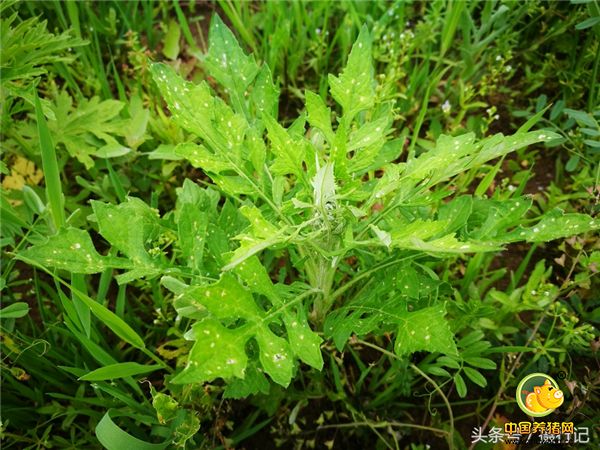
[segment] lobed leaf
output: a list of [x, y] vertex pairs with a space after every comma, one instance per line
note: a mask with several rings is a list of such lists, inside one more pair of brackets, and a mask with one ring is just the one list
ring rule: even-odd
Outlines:
[[400, 318], [400, 322], [394, 347], [395, 351], [398, 355], [403, 355], [412, 353], [418, 351], [439, 352], [447, 354], [454, 355], [458, 353], [453, 334], [445, 317], [446, 313], [445, 309], [443, 305], [437, 305], [408, 313], [403, 317]]
[[354, 117], [360, 111], [371, 108], [374, 104], [375, 100], [375, 82], [373, 73], [372, 58], [372, 40], [370, 35], [366, 26], [363, 26], [356, 41], [353, 46], [346, 66], [339, 78], [329, 74], [330, 91], [333, 98], [342, 106], [345, 117], [350, 118]]

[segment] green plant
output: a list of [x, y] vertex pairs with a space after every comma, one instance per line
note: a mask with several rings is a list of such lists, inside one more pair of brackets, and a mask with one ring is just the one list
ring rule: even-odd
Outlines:
[[[588, 216], [553, 211], [541, 217], [526, 217], [531, 201], [522, 197], [502, 201], [470, 196], [450, 197], [449, 179], [517, 149], [556, 137], [549, 132], [528, 132], [531, 121], [513, 136], [495, 135], [477, 142], [472, 134], [439, 137], [435, 147], [400, 163], [391, 162], [399, 155], [398, 141], [390, 140], [390, 106], [376, 99], [369, 32], [363, 28], [340, 77], [329, 76], [331, 95], [342, 108], [337, 125], [332, 125], [331, 112], [319, 96], [306, 92], [310, 138], [306, 136], [304, 114], [287, 130], [276, 122], [277, 89], [271, 80], [269, 69], [243, 53], [231, 33], [216, 15], [211, 25], [210, 45], [205, 62], [211, 76], [227, 90], [231, 106], [213, 94], [205, 81], [198, 85], [181, 80], [170, 67], [158, 63], [151, 68], [175, 121], [202, 141], [182, 143], [174, 151], [207, 173], [219, 189], [203, 188], [187, 180], [179, 191], [176, 209], [161, 216], [139, 199], [130, 198], [119, 206], [93, 201], [93, 221], [113, 250], [107, 256], [99, 254], [86, 231], [65, 227], [49, 241], [20, 252], [18, 258], [44, 267], [91, 274], [111, 269], [126, 270], [115, 278], [121, 284], [158, 277], [174, 295], [173, 305], [182, 318], [187, 339], [195, 341], [185, 368], [169, 381], [189, 384], [223, 377], [240, 396], [258, 391], [265, 386], [264, 372], [280, 385], [289, 385], [298, 359], [318, 369], [322, 367], [319, 330], [342, 348], [351, 332], [361, 336], [392, 329], [396, 334], [395, 352], [400, 355], [420, 351], [458, 354], [452, 331], [446, 320], [445, 295], [438, 295], [433, 267], [438, 259], [469, 253], [498, 251], [506, 243], [519, 241], [542, 242], [599, 228], [599, 223]], [[126, 339], [122, 329], [113, 325], [113, 330]], [[269, 146], [261, 138], [266, 129]], [[277, 263], [284, 256], [286, 260], [280, 269]]]

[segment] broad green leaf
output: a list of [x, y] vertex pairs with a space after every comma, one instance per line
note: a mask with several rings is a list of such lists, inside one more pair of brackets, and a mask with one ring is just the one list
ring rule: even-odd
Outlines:
[[244, 378], [242, 379], [233, 379], [228, 382], [223, 394], [223, 398], [241, 399], [258, 393], [267, 394], [269, 393], [270, 387], [268, 380], [261, 371], [254, 367], [249, 367]]
[[133, 362], [124, 362], [110, 365], [94, 370], [80, 377], [79, 380], [86, 381], [101, 381], [127, 377], [132, 376], [149, 373], [161, 369], [161, 366], [157, 365], [144, 365]]
[[547, 242], [552, 240], [579, 234], [600, 229], [600, 220], [596, 219], [584, 214], [570, 213], [566, 214], [560, 210], [556, 209], [543, 216], [541, 220], [533, 226], [529, 227], [520, 226], [508, 233], [495, 238], [499, 241], [506, 242], [526, 241], [529, 242]]
[[453, 232], [457, 231], [466, 225], [467, 222], [472, 211], [473, 200], [471, 196], [461, 196], [443, 205], [438, 212], [438, 220], [447, 222], [445, 230], [447, 232]]
[[523, 197], [500, 201], [477, 199], [473, 201], [473, 214], [469, 217], [468, 226], [470, 230], [470, 237], [480, 240], [489, 240], [505, 233], [505, 230], [513, 227], [519, 223], [532, 205], [532, 199]]
[[188, 131], [202, 138], [211, 148], [213, 152], [231, 151], [233, 147], [241, 142], [247, 125], [243, 116], [236, 114], [220, 99], [213, 96], [207, 83], [203, 82], [197, 85], [183, 80], [172, 68], [164, 64], [157, 63], [151, 66], [151, 73], [167, 104], [175, 122]]
[[139, 199], [129, 197], [126, 202], [118, 205], [107, 204], [97, 201], [91, 201], [95, 217], [97, 221], [100, 234], [115, 248], [130, 259], [133, 268], [130, 272], [117, 276], [120, 283], [141, 277], [158, 275], [164, 267], [165, 257], [157, 242], [163, 231], [160, 225], [158, 211], [151, 208]]
[[234, 35], [222, 21], [218, 15], [214, 13], [211, 23], [209, 33], [209, 48], [203, 62], [209, 74], [216, 79], [219, 83], [230, 91], [231, 99], [237, 112], [244, 112], [244, 107], [246, 90], [253, 81], [258, 73], [259, 69], [253, 57], [246, 55], [239, 45]]
[[261, 263], [257, 256], [252, 256], [240, 264], [235, 267], [234, 271], [252, 291], [263, 295], [273, 302], [273, 304], [282, 304], [276, 293], [272, 282], [265, 268]]
[[368, 123], [367, 123], [354, 132], [350, 134], [348, 143], [346, 149], [347, 152], [355, 152], [352, 158], [348, 163], [348, 170], [352, 173], [361, 173], [371, 166], [380, 153], [385, 143], [391, 117], [386, 116]]
[[436, 306], [428, 307], [414, 312], [410, 312], [401, 318], [394, 347], [395, 351], [398, 355], [404, 355], [419, 351], [437, 352], [454, 355], [457, 354], [456, 344], [454, 340], [454, 336], [445, 317], [446, 313], [445, 309], [441, 304]]
[[377, 144], [379, 148], [383, 145], [385, 136], [389, 123], [389, 117], [384, 117], [364, 125], [354, 132], [350, 134], [347, 147], [347, 151], [351, 151]]
[[381, 272], [372, 277], [368, 288], [350, 302], [328, 314], [324, 326], [325, 336], [333, 338], [337, 348], [341, 350], [353, 332], [360, 337], [384, 330], [394, 333], [399, 327], [403, 328], [413, 313], [409, 313], [406, 306], [409, 299], [421, 300], [427, 302], [435, 301], [437, 293], [440, 288], [440, 282], [432, 279], [422, 273], [410, 264], [406, 263]]
[[11, 319], [20, 318], [26, 316], [29, 312], [29, 307], [27, 303], [23, 302], [17, 302], [0, 309], [0, 320], [5, 319]]
[[393, 247], [403, 247], [411, 245], [411, 241], [414, 239], [426, 240], [438, 235], [444, 231], [448, 225], [448, 222], [444, 221], [434, 221], [418, 219], [411, 222], [400, 222], [394, 223], [390, 232]]
[[279, 97], [280, 92], [273, 82], [271, 71], [267, 65], [263, 65], [260, 70], [252, 88], [250, 99], [254, 103], [258, 118], [264, 113], [276, 118], [277, 118]]
[[353, 46], [346, 66], [339, 78], [329, 74], [329, 84], [332, 97], [342, 106], [345, 116], [351, 118], [359, 112], [363, 110], [371, 108], [374, 104], [375, 98], [375, 82], [373, 72], [371, 48], [372, 42], [370, 35], [366, 26], [363, 26], [357, 39]]
[[272, 173], [281, 175], [292, 174], [297, 176], [299, 180], [303, 180], [303, 163], [306, 159], [305, 141], [302, 139], [298, 140], [291, 137], [287, 131], [270, 116], [266, 115], [263, 117], [268, 133], [268, 137], [271, 142], [270, 151], [275, 155], [274, 162], [270, 168]]
[[[178, 296], [187, 298], [187, 304], [196, 305], [198, 310], [204, 310], [206, 317], [194, 325], [192, 331], [188, 337], [195, 341], [186, 368], [172, 381], [178, 383], [186, 383], [210, 381], [218, 377], [225, 378], [244, 378], [248, 360], [246, 345], [250, 339], [255, 339], [259, 349], [259, 360], [263, 369], [276, 382], [284, 386], [289, 384], [292, 374], [294, 354], [315, 364], [319, 363], [313, 352], [315, 339], [320, 340], [311, 330], [304, 327], [305, 322], [299, 322], [300, 317], [295, 318], [296, 327], [291, 319], [291, 313], [286, 311], [285, 319], [289, 342], [294, 341], [292, 345], [285, 339], [275, 334], [270, 328], [270, 324], [280, 321], [285, 308], [274, 308], [274, 312], [265, 311], [256, 304], [250, 292], [240, 285], [232, 275], [224, 274], [218, 282], [207, 286], [195, 286], [184, 289]], [[223, 324], [242, 319], [242, 323], [234, 328], [227, 328]], [[263, 288], [254, 286], [258, 291]], [[295, 334], [297, 328], [300, 334]]]
[[204, 252], [208, 232], [209, 218], [209, 211], [216, 209], [216, 205], [211, 205], [211, 200], [208, 193], [195, 184], [190, 180], [186, 178], [182, 188], [177, 189], [177, 204], [175, 214], [175, 219], [177, 224], [179, 240], [179, 247], [184, 258], [187, 258], [189, 267], [199, 269], [203, 266]]
[[306, 91], [305, 94], [306, 108], [308, 115], [308, 120], [311, 126], [318, 129], [322, 132], [329, 143], [332, 143], [334, 139], [334, 135], [331, 122], [331, 111], [320, 96], [310, 91]]
[[98, 273], [112, 267], [119, 268], [131, 268], [131, 263], [121, 258], [107, 257], [101, 256], [96, 250], [89, 235], [86, 231], [73, 228], [61, 228], [58, 233], [43, 243], [35, 245], [19, 253], [17, 257], [37, 264], [44, 267], [49, 267], [66, 270], [73, 273], [88, 274]]
[[270, 247], [287, 241], [290, 237], [288, 234], [288, 227], [277, 227], [265, 219], [259, 209], [253, 206], [245, 205], [240, 208], [240, 212], [249, 221], [250, 225], [249, 229], [234, 238], [240, 242], [240, 246], [234, 250], [228, 262], [223, 268], [224, 272], [230, 270], [249, 258]]
[[322, 340], [317, 334], [312, 331], [307, 321], [306, 316], [303, 312], [297, 313], [290, 311], [283, 312], [283, 318], [286, 328], [290, 345], [294, 354], [305, 363], [321, 371], [324, 363], [320, 347]]
[[[282, 312], [283, 320], [286, 327], [289, 342], [294, 353], [297, 357], [307, 364], [320, 370], [322, 369], [323, 361], [320, 346], [322, 339], [312, 331], [307, 321], [305, 313], [296, 308], [289, 308]], [[235, 271], [249, 288], [253, 292], [261, 294], [268, 298], [275, 307], [283, 307], [283, 301], [278, 295], [271, 280], [266, 270], [257, 257], [253, 256], [236, 267]]]
[[418, 238], [412, 238], [409, 242], [405, 242], [402, 244], [402, 248], [425, 251], [424, 252], [437, 254], [438, 253], [464, 253], [481, 252], [498, 251], [503, 249], [498, 244], [485, 242], [463, 241], [457, 240], [454, 234], [449, 234], [440, 238], [428, 241], [424, 241]]
[[216, 174], [230, 170], [236, 170], [233, 164], [225, 158], [211, 152], [203, 145], [191, 143], [183, 143], [176, 146], [174, 150], [175, 154], [188, 160], [194, 167], [199, 168], [206, 172], [211, 172]]
[[244, 377], [248, 359], [244, 347], [248, 337], [245, 328], [232, 330], [223, 326], [219, 321], [213, 318], [208, 317], [193, 324], [192, 333], [187, 333], [186, 338], [196, 341], [188, 357], [187, 367], [171, 381], [174, 383], [181, 384], [197, 383], [212, 380], [218, 377], [227, 378]]

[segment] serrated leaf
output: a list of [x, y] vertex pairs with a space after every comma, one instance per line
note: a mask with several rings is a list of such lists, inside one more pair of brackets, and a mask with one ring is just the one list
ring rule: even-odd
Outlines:
[[209, 194], [190, 180], [186, 178], [182, 188], [177, 189], [177, 203], [175, 213], [175, 219], [177, 224], [179, 240], [179, 247], [184, 258], [187, 258], [188, 266], [199, 270], [203, 266], [204, 252], [208, 230], [210, 211], [216, 208], [216, 204], [212, 204]]
[[252, 102], [255, 106], [255, 110], [258, 112], [257, 116], [259, 117], [263, 114], [267, 114], [277, 119], [278, 111], [278, 104], [280, 91], [274, 83], [272, 77], [271, 71], [267, 65], [263, 65], [260, 70], [252, 88], [252, 92], [250, 98]]
[[174, 152], [177, 156], [188, 160], [194, 167], [199, 168], [206, 172], [211, 172], [217, 174], [230, 170], [235, 170], [235, 166], [225, 158], [208, 150], [205, 146], [199, 144], [189, 143], [178, 144], [174, 149]]
[[311, 330], [306, 318], [306, 314], [302, 313], [294, 313], [287, 311], [283, 314], [283, 318], [292, 350], [297, 357], [307, 364], [319, 370], [323, 368], [323, 359], [320, 347], [322, 340], [318, 335]]
[[370, 146], [374, 144], [378, 144], [382, 146], [384, 142], [385, 133], [389, 123], [389, 117], [384, 117], [364, 125], [354, 132], [350, 134], [347, 146], [347, 151], [351, 151]]
[[57, 234], [43, 243], [35, 245], [19, 253], [17, 257], [37, 264], [43, 267], [50, 267], [69, 271], [73, 273], [88, 274], [99, 273], [110, 267], [126, 268], [131, 267], [131, 263], [122, 259], [101, 256], [96, 250], [89, 235], [86, 231], [73, 228], [61, 228]]
[[217, 319], [208, 317], [192, 325], [192, 333], [188, 333], [185, 337], [195, 341], [189, 356], [186, 368], [171, 381], [176, 384], [186, 384], [210, 381], [218, 377], [227, 378], [237, 377], [243, 379], [247, 361], [247, 355], [241, 342], [245, 344], [246, 334], [244, 329], [232, 330], [223, 326]]
[[151, 72], [156, 83], [167, 104], [175, 122], [186, 130], [202, 138], [211, 148], [213, 152], [227, 152], [231, 153], [231, 149], [237, 144], [241, 143], [247, 124], [243, 116], [235, 113], [219, 98], [213, 96], [206, 82], [202, 82], [197, 85], [184, 80], [170, 67], [164, 64], [156, 63], [151, 66]]
[[254, 367], [249, 367], [246, 373], [245, 378], [241, 379], [236, 378], [229, 381], [228, 382], [223, 394], [223, 398], [241, 399], [259, 393], [268, 394], [270, 389], [270, 385], [268, 380], [261, 371]]
[[[132, 265], [132, 271], [118, 276], [120, 283], [145, 276], [151, 276], [158, 275], [164, 267], [164, 256], [158, 247], [152, 247], [152, 243], [161, 236], [162, 230], [159, 221], [158, 211], [154, 210], [139, 199], [129, 197], [127, 201], [118, 205], [107, 204], [97, 201], [91, 201], [95, 217], [98, 223], [99, 232], [111, 245], [129, 258]], [[156, 255], [150, 255], [150, 250]], [[152, 248], [147, 249], [147, 245]]]
[[456, 344], [448, 323], [445, 318], [446, 313], [445, 308], [441, 305], [428, 307], [415, 312], [406, 313], [404, 317], [401, 318], [394, 347], [395, 351], [398, 355], [403, 355], [412, 353], [418, 351], [439, 352], [447, 354], [457, 354]]
[[272, 173], [280, 175], [292, 174], [297, 176], [299, 180], [302, 180], [304, 171], [302, 163], [306, 160], [305, 141], [292, 138], [286, 130], [271, 116], [265, 115], [264, 120], [268, 133], [268, 136], [271, 143], [270, 149], [275, 157], [274, 162], [270, 168]]
[[438, 220], [447, 222], [445, 229], [446, 232], [454, 232], [462, 228], [467, 222], [471, 214], [473, 205], [473, 200], [471, 196], [464, 195], [456, 198], [440, 207], [438, 214]]
[[58, 94], [51, 108], [56, 119], [48, 122], [49, 128], [56, 144], [64, 146], [71, 156], [76, 158], [89, 169], [95, 164], [91, 156], [103, 158], [117, 157], [130, 152], [130, 148], [119, 143], [117, 138], [126, 136], [132, 120], [123, 120], [118, 117], [125, 104], [117, 100], [106, 100], [102, 101], [97, 96], [89, 100], [83, 98], [78, 101], [77, 107], [73, 107], [73, 100], [65, 90]]
[[240, 241], [240, 246], [234, 250], [228, 262], [223, 268], [224, 271], [228, 271], [267, 248], [282, 243], [289, 239], [288, 231], [288, 227], [277, 227], [265, 219], [259, 209], [253, 206], [245, 205], [238, 210], [244, 215], [250, 224], [249, 230], [235, 237], [235, 239]]
[[318, 95], [310, 91], [306, 91], [305, 94], [306, 109], [308, 114], [308, 120], [311, 126], [318, 129], [322, 132], [329, 143], [332, 143], [334, 139], [334, 135], [331, 122], [331, 109], [327, 107], [322, 98]]
[[[310, 347], [315, 340], [309, 328], [304, 338], [293, 344], [294, 350], [286, 339], [275, 334], [270, 328], [270, 324], [280, 321], [283, 309], [278, 307], [276, 311], [265, 311], [258, 307], [249, 291], [240, 285], [232, 275], [224, 274], [218, 282], [207, 286], [192, 286], [185, 289], [178, 297], [187, 297], [188, 304], [198, 304], [198, 309], [205, 309], [206, 317], [195, 324], [189, 338], [195, 341], [186, 368], [173, 379], [173, 383], [187, 383], [209, 381], [218, 377], [227, 378], [244, 378], [248, 360], [246, 352], [246, 344], [251, 339], [255, 339], [259, 349], [259, 361], [264, 370], [276, 382], [284, 386], [289, 384], [292, 374], [294, 355], [297, 352], [311, 362], [317, 364], [309, 350], [305, 351], [305, 346]], [[222, 322], [243, 319], [244, 323], [234, 328], [226, 328]], [[288, 329], [288, 337], [294, 333], [292, 323]]]
[[524, 241], [531, 242], [546, 242], [557, 239], [600, 229], [600, 220], [594, 219], [588, 215], [572, 213], [566, 214], [557, 209], [543, 216], [541, 220], [533, 226], [527, 227], [520, 226], [511, 232], [500, 236], [496, 239], [506, 242]]
[[223, 22], [218, 15], [214, 13], [209, 30], [209, 48], [203, 62], [209, 74], [216, 79], [219, 83], [230, 91], [231, 99], [237, 112], [244, 112], [244, 107], [246, 90], [258, 73], [259, 69], [253, 57], [246, 55], [239, 45], [234, 35]]
[[442, 253], [465, 253], [498, 251], [502, 249], [502, 247], [494, 243], [467, 241], [466, 242], [457, 240], [454, 234], [450, 234], [440, 238], [428, 241], [422, 241], [421, 239], [415, 238], [411, 239], [409, 243], [404, 243], [403, 248], [418, 250], [433, 254]]
[[360, 111], [371, 108], [374, 104], [375, 96], [375, 82], [373, 74], [372, 57], [372, 42], [371, 37], [366, 26], [363, 26], [356, 41], [353, 46], [346, 66], [339, 77], [329, 74], [329, 82], [331, 95], [342, 107], [346, 117], [351, 118]]

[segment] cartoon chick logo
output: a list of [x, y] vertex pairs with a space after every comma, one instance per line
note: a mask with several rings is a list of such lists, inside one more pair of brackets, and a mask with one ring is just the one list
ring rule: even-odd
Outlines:
[[517, 388], [516, 397], [519, 407], [528, 415], [534, 417], [540, 417], [547, 416], [564, 403], [564, 394], [558, 387], [558, 385], [554, 379], [547, 375], [542, 373], [533, 373], [522, 379]]

